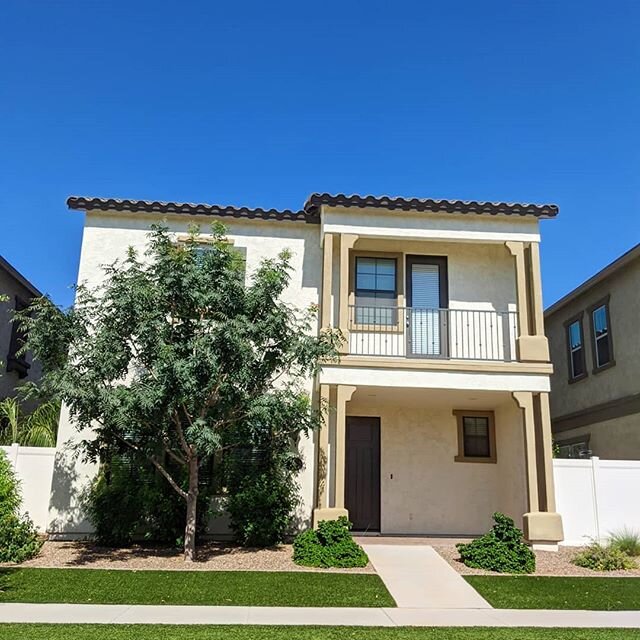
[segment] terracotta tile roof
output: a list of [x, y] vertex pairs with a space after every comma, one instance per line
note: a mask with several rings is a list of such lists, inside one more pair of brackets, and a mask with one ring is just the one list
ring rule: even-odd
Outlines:
[[201, 204], [121, 199], [72, 196], [67, 199], [67, 206], [72, 209], [85, 210], [121, 211], [137, 213], [159, 213], [221, 216], [252, 219], [256, 218], [292, 221], [311, 222], [320, 222], [314, 216], [304, 211], [281, 210]]
[[559, 210], [557, 205], [549, 204], [544, 205], [498, 202], [488, 202], [453, 200], [440, 200], [368, 195], [367, 196], [323, 193], [314, 193], [309, 197], [304, 206], [304, 210], [310, 213], [317, 211], [323, 205], [338, 207], [379, 208], [391, 210], [443, 212], [466, 214], [470, 213], [496, 215], [500, 214], [524, 216], [531, 215], [538, 217], [555, 217]]
[[546, 218], [555, 217], [558, 213], [558, 206], [551, 204], [542, 205], [514, 203], [424, 199], [382, 196], [367, 196], [320, 193], [314, 193], [307, 199], [302, 210], [297, 211], [186, 203], [71, 196], [67, 201], [68, 208], [83, 210], [122, 211], [130, 212], [225, 216], [239, 218], [293, 221], [312, 223], [320, 223], [320, 209], [322, 205], [337, 207], [372, 208], [391, 210], [426, 212], [444, 212], [456, 214], [474, 214], [531, 216]]

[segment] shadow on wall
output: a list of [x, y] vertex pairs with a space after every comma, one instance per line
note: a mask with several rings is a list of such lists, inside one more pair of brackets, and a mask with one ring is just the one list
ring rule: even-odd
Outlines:
[[49, 523], [46, 531], [52, 535], [81, 534], [88, 535], [92, 530], [92, 526], [85, 517], [82, 508], [83, 497], [91, 482], [88, 481], [81, 487], [77, 470], [78, 452], [75, 447], [67, 445], [56, 453], [53, 472], [49, 508]]

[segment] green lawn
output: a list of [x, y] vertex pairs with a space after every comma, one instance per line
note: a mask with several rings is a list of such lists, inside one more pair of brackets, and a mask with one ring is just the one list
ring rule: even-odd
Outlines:
[[224, 626], [190, 626], [116, 625], [64, 625], [8, 624], [0, 626], [0, 640], [68, 640], [75, 637], [84, 640], [186, 640], [284, 640], [393, 640], [558, 640], [630, 640], [638, 637], [638, 630], [606, 629], [575, 629], [465, 628], [407, 628], [308, 627]]
[[51, 569], [24, 568], [0, 570], [0, 602], [54, 603], [210, 605], [383, 607], [396, 605], [378, 575], [357, 574], [297, 572], [169, 571], [144, 571], [81, 569]]
[[640, 578], [566, 577], [501, 576], [466, 576], [465, 578], [491, 605], [497, 608], [524, 609], [565, 609], [588, 610], [640, 610]]

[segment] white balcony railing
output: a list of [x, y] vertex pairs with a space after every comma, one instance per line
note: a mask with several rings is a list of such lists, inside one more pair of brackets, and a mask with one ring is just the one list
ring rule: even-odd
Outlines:
[[426, 309], [411, 307], [392, 307], [352, 305], [349, 309], [349, 354], [356, 355], [501, 361], [512, 361], [516, 359], [516, 339], [518, 334], [517, 315], [515, 311], [472, 310], [460, 309]]

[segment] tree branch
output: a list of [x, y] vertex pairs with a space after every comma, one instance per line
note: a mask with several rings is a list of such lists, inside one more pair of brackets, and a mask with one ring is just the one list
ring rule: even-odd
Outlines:
[[[155, 457], [143, 454], [165, 478], [174, 489], [186, 500], [187, 498], [187, 494], [176, 482], [158, 461]], [[115, 437], [124, 444], [138, 453], [141, 453], [141, 449], [137, 446], [123, 438], [119, 434], [115, 433]]]
[[178, 414], [174, 411], [172, 415], [180, 443], [188, 459], [193, 453], [192, 449], [187, 442], [184, 433]]
[[188, 496], [187, 492], [182, 489], [171, 476], [158, 461], [154, 456], [149, 456], [149, 459], [155, 467], [165, 478], [178, 494], [182, 496], [186, 500]]

